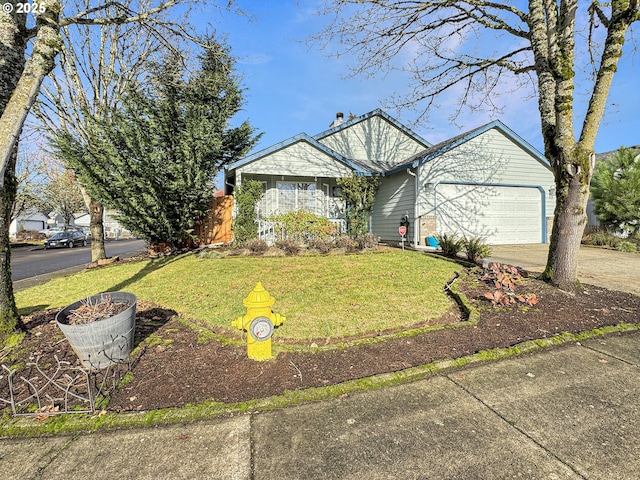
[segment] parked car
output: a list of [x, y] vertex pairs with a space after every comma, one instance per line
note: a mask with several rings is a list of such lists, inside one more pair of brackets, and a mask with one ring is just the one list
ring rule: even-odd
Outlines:
[[57, 233], [65, 231], [62, 228], [58, 227], [54, 227], [42, 230], [38, 232], [44, 234], [45, 236], [50, 237]]
[[79, 230], [83, 232], [87, 240], [91, 240], [91, 231], [90, 227], [78, 227], [78, 231]]
[[44, 243], [44, 249], [53, 248], [64, 248], [62, 247], [72, 248], [76, 246], [87, 246], [87, 241], [85, 235], [79, 231], [63, 231], [55, 234], [49, 238]]

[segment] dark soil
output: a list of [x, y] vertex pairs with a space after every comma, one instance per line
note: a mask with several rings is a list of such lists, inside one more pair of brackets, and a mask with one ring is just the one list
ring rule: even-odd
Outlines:
[[[206, 401], [233, 403], [281, 394], [286, 391], [325, 386], [386, 372], [393, 372], [441, 359], [461, 357], [491, 348], [512, 346], [530, 340], [553, 336], [561, 332], [576, 332], [623, 323], [637, 323], [640, 318], [640, 297], [587, 285], [583, 294], [571, 295], [531, 278], [518, 290], [523, 293], [535, 293], [539, 302], [533, 307], [511, 306], [494, 308], [482, 295], [490, 289], [481, 283], [477, 274], [472, 274], [458, 286], [481, 312], [478, 325], [441, 329], [406, 338], [394, 338], [366, 345], [320, 351], [315, 353], [282, 352], [269, 361], [257, 362], [247, 358], [246, 347], [226, 346], [215, 340], [198, 341], [198, 326], [191, 328], [177, 318], [176, 313], [144, 302], [138, 304], [136, 342], [145, 345], [152, 338], [162, 337], [162, 342], [142, 348], [130, 365], [134, 379], [115, 390], [107, 409], [112, 411], [145, 410], [179, 406]], [[30, 332], [22, 347], [22, 359], [12, 359], [15, 363], [54, 356], [77, 365], [77, 358], [55, 324], [56, 310], [35, 313], [26, 319]], [[466, 320], [457, 307], [442, 319], [446, 323]], [[0, 380], [0, 398], [7, 398], [5, 388]], [[5, 354], [0, 363], [6, 363], [8, 358]], [[277, 343], [277, 330], [274, 339]]]

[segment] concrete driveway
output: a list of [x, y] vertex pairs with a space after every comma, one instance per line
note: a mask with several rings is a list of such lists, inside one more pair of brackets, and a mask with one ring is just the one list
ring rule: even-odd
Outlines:
[[[578, 278], [584, 283], [640, 295], [640, 253], [629, 253], [584, 246], [579, 251]], [[492, 253], [488, 260], [520, 266], [527, 270], [535, 272], [542, 272], [546, 264], [549, 244], [528, 244], [526, 245], [496, 245], [491, 247]]]

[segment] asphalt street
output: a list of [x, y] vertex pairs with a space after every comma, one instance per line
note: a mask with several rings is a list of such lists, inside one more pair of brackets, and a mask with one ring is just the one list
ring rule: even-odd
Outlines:
[[[91, 262], [91, 248], [89, 245], [82, 247], [55, 249], [45, 249], [18, 248], [12, 251], [11, 258], [12, 280], [16, 281], [87, 264]], [[136, 239], [125, 239], [116, 241], [106, 241], [105, 246], [107, 256], [116, 256], [145, 249], [145, 241]]]

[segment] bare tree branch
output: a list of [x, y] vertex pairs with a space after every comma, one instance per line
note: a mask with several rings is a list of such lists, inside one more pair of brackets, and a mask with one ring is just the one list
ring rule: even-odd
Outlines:
[[[351, 76], [385, 75], [391, 70], [409, 71], [411, 77], [406, 94], [394, 100], [396, 107], [420, 110], [419, 119], [425, 119], [430, 109], [438, 106], [438, 99], [453, 91], [460, 92], [451, 116], [453, 121], [466, 109], [488, 108], [493, 113], [501, 111], [499, 99], [505, 92], [527, 87], [525, 94], [536, 93], [546, 156], [553, 168], [556, 182], [556, 209], [545, 279], [569, 289], [576, 288], [577, 252], [586, 221], [585, 211], [592, 171], [593, 148], [614, 74], [633, 23], [640, 20], [639, 0], [593, 0], [585, 6], [577, 0], [527, 0], [528, 12], [513, 7], [513, 2], [498, 3], [480, 0], [386, 0], [326, 0], [322, 11], [330, 20], [325, 29], [311, 38], [311, 43], [319, 44], [333, 56], [353, 55], [356, 59], [351, 68]], [[577, 42], [586, 39], [584, 52], [588, 52], [595, 73], [589, 88], [588, 107], [577, 142], [574, 125], [574, 91], [576, 87], [576, 61], [585, 62]], [[584, 26], [577, 23], [578, 18], [589, 19]], [[342, 50], [335, 50], [334, 40]]]

